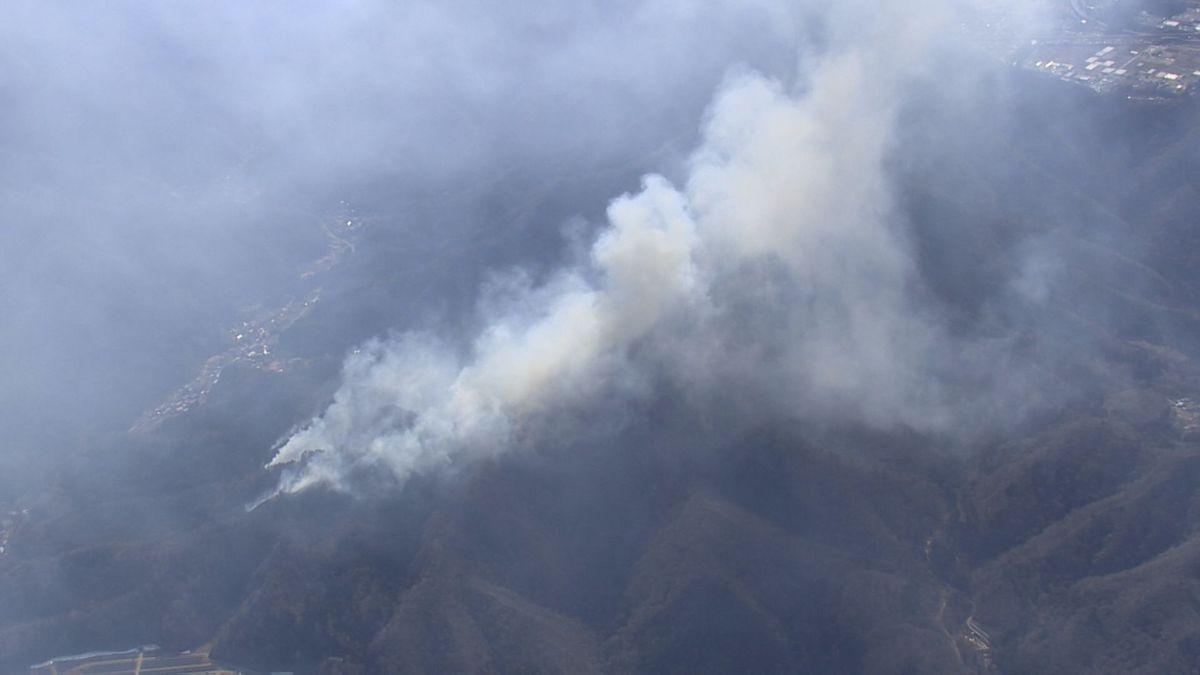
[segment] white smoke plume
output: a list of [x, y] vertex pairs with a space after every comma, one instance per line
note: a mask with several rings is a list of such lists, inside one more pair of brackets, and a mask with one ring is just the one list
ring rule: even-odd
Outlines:
[[317, 483], [341, 486], [346, 471], [356, 466], [385, 466], [401, 478], [420, 469], [504, 447], [513, 429], [524, 417], [564, 398], [584, 395], [608, 361], [619, 359], [628, 346], [654, 328], [664, 314], [687, 302], [699, 289], [693, 262], [697, 233], [682, 196], [659, 177], [649, 177], [641, 194], [616, 200], [608, 210], [610, 226], [592, 247], [592, 265], [604, 281], [589, 285], [581, 271], [564, 273], [549, 286], [530, 293], [534, 316], [519, 313], [497, 318], [475, 342], [473, 358], [461, 364], [445, 348], [413, 335], [393, 344], [374, 343], [347, 360], [345, 382], [327, 411], [283, 443], [271, 465], [292, 463], [315, 451], [300, 471], [290, 475], [281, 489], [292, 492]]
[[317, 484], [347, 491], [356, 472], [387, 471], [398, 480], [512, 447], [532, 417], [581, 401], [654, 365], [687, 386], [714, 391], [732, 382], [775, 393], [784, 413], [823, 415], [835, 410], [873, 424], [937, 428], [947, 422], [944, 396], [927, 370], [949, 338], [910, 299], [917, 275], [903, 224], [893, 208], [886, 165], [903, 80], [921, 71], [931, 27], [926, 16], [918, 23], [896, 20], [886, 31], [868, 32], [860, 46], [824, 56], [796, 88], [747, 71], [731, 76], [717, 94], [681, 188], [658, 176], [647, 177], [640, 192], [615, 199], [586, 263], [519, 292], [476, 338], [465, 358], [431, 337], [414, 335], [368, 345], [347, 359], [342, 387], [326, 410], [284, 441], [269, 466], [286, 466], [278, 492], [295, 492]]

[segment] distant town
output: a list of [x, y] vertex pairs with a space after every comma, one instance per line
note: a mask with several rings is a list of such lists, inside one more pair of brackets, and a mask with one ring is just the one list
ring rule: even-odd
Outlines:
[[[1141, 3], [1127, 0], [1064, 0], [1053, 15], [1060, 28], [1054, 34], [1036, 38], [1018, 50], [1014, 63], [1024, 69], [1045, 74], [1102, 93], [1119, 95], [1136, 100], [1165, 102], [1200, 93], [1200, 0], [1176, 2]], [[1161, 7], [1162, 14], [1154, 13], [1152, 7]]]
[[[131, 432], [144, 432], [155, 428], [165, 420], [204, 405], [225, 368], [235, 364], [275, 373], [283, 372], [294, 362], [276, 355], [275, 350], [280, 335], [310, 312], [321, 299], [321, 286], [315, 286], [305, 297], [288, 299], [282, 306], [259, 311], [255, 317], [246, 319], [226, 330], [227, 348], [206, 360], [195, 378], [172, 392], [161, 402], [145, 412], [131, 427]], [[356, 250], [357, 239], [362, 232], [363, 220], [355, 215], [350, 206], [343, 201], [341, 211], [334, 218], [322, 220], [321, 227], [329, 243], [325, 255], [305, 268], [299, 275], [303, 281], [330, 271]]]
[[0, 504], [0, 557], [7, 555], [10, 540], [23, 519], [28, 513], [28, 509], [17, 510]]

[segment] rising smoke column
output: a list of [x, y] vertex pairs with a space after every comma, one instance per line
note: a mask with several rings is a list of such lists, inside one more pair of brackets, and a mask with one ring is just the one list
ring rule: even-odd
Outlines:
[[[291, 492], [319, 483], [343, 488], [347, 472], [362, 466], [386, 466], [401, 480], [410, 473], [505, 448], [514, 426], [524, 418], [563, 400], [578, 400], [603, 382], [605, 373], [619, 368], [626, 348], [653, 329], [665, 314], [685, 304], [699, 290], [692, 257], [697, 243], [695, 227], [682, 196], [660, 177], [650, 176], [639, 194], [616, 199], [608, 209], [609, 226], [591, 247], [591, 270], [564, 271], [546, 287], [528, 291], [520, 304], [532, 310], [497, 317], [475, 341], [471, 361], [460, 364], [445, 347], [413, 335], [394, 343], [373, 343], [347, 360], [343, 385], [326, 412], [285, 441], [270, 465], [286, 464], [309, 458], [300, 470], [289, 474], [280, 489]], [[585, 271], [602, 278], [595, 286], [585, 281]]]
[[[595, 395], [630, 374], [653, 366], [672, 371], [689, 386], [718, 390], [731, 378], [778, 394], [792, 414], [822, 414], [834, 409], [869, 423], [935, 427], [944, 420], [942, 397], [926, 370], [944, 337], [908, 300], [915, 277], [913, 257], [892, 206], [885, 166], [901, 81], [919, 61], [920, 50], [896, 48], [913, 34], [901, 31], [870, 49], [850, 50], [822, 61], [797, 93], [753, 72], [731, 76], [716, 97], [682, 189], [657, 176], [647, 177], [640, 192], [615, 199], [585, 266], [561, 271], [546, 284], [521, 291], [509, 310], [491, 318], [464, 360], [433, 338], [415, 335], [368, 345], [347, 360], [342, 387], [325, 411], [283, 441], [269, 466], [286, 466], [278, 492], [295, 492], [318, 484], [349, 491], [355, 472], [384, 470], [398, 480], [510, 448], [530, 419]], [[769, 319], [767, 330], [745, 331], [736, 318], [747, 313]], [[758, 293], [762, 278], [774, 279], [772, 293]]]

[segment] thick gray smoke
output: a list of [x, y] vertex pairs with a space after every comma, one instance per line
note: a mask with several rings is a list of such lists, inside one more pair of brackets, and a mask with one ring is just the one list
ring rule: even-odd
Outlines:
[[[285, 489], [298, 490], [318, 482], [339, 485], [347, 464], [383, 465], [402, 478], [416, 470], [463, 456], [502, 448], [521, 419], [568, 397], [584, 396], [605, 381], [605, 372], [629, 366], [623, 360], [630, 345], [652, 331], [667, 315], [694, 301], [703, 293], [694, 260], [699, 238], [684, 198], [660, 177], [650, 177], [641, 193], [616, 200], [609, 209], [610, 226], [592, 247], [592, 269], [563, 272], [548, 286], [531, 290], [517, 302], [523, 310], [500, 316], [476, 339], [471, 360], [461, 364], [447, 348], [413, 336], [392, 344], [375, 344], [350, 358], [346, 368], [346, 382], [327, 411], [282, 445], [272, 465], [300, 460], [309, 452], [329, 450], [309, 459], [301, 473], [290, 478]], [[603, 278], [597, 285], [586, 280], [594, 274]]]
[[936, 363], [963, 349], [913, 297], [919, 282], [905, 224], [895, 209], [887, 165], [901, 93], [908, 81], [928, 68], [936, 33], [954, 26], [953, 13], [922, 11], [917, 19], [882, 4], [866, 13], [839, 12], [827, 31], [833, 47], [815, 58], [804, 81], [794, 84], [746, 71], [731, 73], [712, 102], [698, 147], [679, 186], [656, 174], [645, 178], [641, 191], [615, 199], [585, 261], [562, 270], [543, 283], [507, 289], [499, 306], [485, 311], [486, 325], [464, 356], [432, 336], [411, 334], [366, 346], [347, 359], [342, 386], [327, 409], [282, 442], [270, 466], [286, 466], [279, 492], [293, 492], [319, 484], [347, 490], [355, 472], [383, 470], [400, 480], [517, 445], [539, 417], [615, 389], [633, 397], [648, 372], [660, 373], [703, 398], [730, 387], [770, 392], [784, 414], [813, 417], [837, 415], [875, 425], [941, 430], [952, 424], [953, 409], [938, 379]]

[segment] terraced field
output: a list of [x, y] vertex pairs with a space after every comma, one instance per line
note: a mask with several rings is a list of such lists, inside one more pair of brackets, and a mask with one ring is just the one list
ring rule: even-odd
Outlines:
[[172, 654], [146, 649], [135, 649], [122, 652], [109, 652], [56, 659], [31, 667], [31, 675], [136, 675], [153, 673], [160, 675], [254, 675], [248, 671], [234, 670], [214, 664], [206, 652], [193, 652], [181, 654]]

